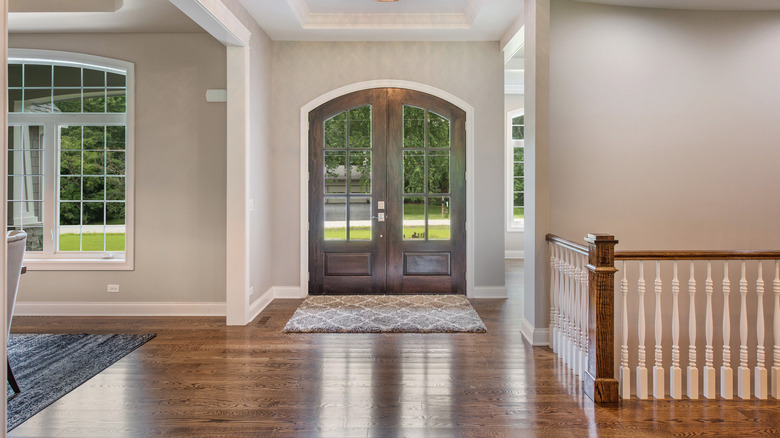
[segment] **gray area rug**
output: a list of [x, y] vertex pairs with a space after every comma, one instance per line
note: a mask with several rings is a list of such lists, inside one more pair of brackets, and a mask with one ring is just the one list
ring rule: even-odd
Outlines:
[[461, 295], [329, 295], [327, 296], [309, 296], [296, 311], [284, 328], [284, 332], [293, 333], [435, 333], [458, 332], [486, 333], [486, 327], [467, 299]]
[[16, 395], [7, 383], [7, 430], [11, 430], [72, 390], [99, 373], [126, 355], [153, 338], [155, 334], [107, 334], [103, 335], [85, 334], [11, 334], [8, 345], [8, 357], [18, 383], [22, 392]]

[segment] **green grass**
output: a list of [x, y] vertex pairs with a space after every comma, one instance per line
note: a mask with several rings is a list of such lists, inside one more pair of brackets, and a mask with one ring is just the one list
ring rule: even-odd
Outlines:
[[515, 208], [514, 211], [514, 219], [524, 219], [524, 208]]
[[[449, 227], [441, 225], [433, 226], [428, 227], [430, 233], [429, 240], [450, 240], [450, 232]], [[351, 240], [370, 240], [370, 227], [353, 227], [350, 231], [350, 236]], [[344, 240], [346, 231], [344, 227], [339, 228], [328, 228], [324, 230], [324, 234], [325, 240]], [[404, 227], [404, 239], [410, 239], [413, 233], [421, 234], [425, 231], [423, 226], [417, 227]]]
[[[85, 233], [81, 235], [73, 233], [69, 233], [60, 235], [60, 251], [79, 251], [79, 237], [81, 236], [83, 240], [82, 251], [103, 251], [103, 233]], [[125, 251], [125, 233], [106, 233], [106, 251]]]
[[[409, 220], [422, 220], [426, 217], [424, 215], [425, 209], [424, 211], [425, 204], [419, 203], [413, 204], [404, 204], [404, 219]], [[429, 219], [445, 219], [449, 218], [449, 212], [445, 210], [445, 213], [442, 217], [441, 210], [441, 205], [431, 205], [429, 208]]]

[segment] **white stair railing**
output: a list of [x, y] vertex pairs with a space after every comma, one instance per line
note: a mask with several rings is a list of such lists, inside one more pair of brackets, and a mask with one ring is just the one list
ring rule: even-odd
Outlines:
[[[654, 399], [699, 399], [701, 387], [704, 397], [710, 399], [780, 399], [780, 251], [705, 252], [679, 251], [679, 258], [671, 251], [660, 252], [618, 251], [614, 254], [622, 276], [615, 289], [616, 320], [622, 322], [615, 329], [615, 339], [620, 341], [620, 358], [617, 373], [620, 398], [650, 398], [650, 388]], [[654, 328], [654, 363], [650, 374], [646, 362], [646, 332], [651, 320]], [[653, 281], [654, 307], [645, 307], [646, 281]], [[774, 306], [764, 304], [766, 284], [772, 286]], [[732, 287], [738, 285], [739, 307], [732, 311]], [[698, 259], [706, 263], [706, 275], [696, 269]], [[731, 354], [732, 341], [739, 343], [739, 356]], [[705, 354], [703, 365], [698, 362], [697, 353], [703, 346]], [[680, 300], [681, 287], [687, 287], [688, 300]], [[645, 273], [645, 265], [648, 261], [655, 263], [655, 269]], [[766, 330], [773, 331], [772, 345], [767, 345]], [[731, 281], [730, 267], [737, 267], [732, 274], [740, 280]], [[630, 368], [635, 366], [635, 380], [630, 377]], [[635, 318], [629, 314], [631, 308], [637, 309]], [[696, 336], [703, 327], [704, 340]], [[687, 324], [687, 340], [682, 336]], [[680, 317], [687, 310], [687, 320]], [[685, 373], [680, 363], [687, 363]], [[739, 335], [732, 340], [731, 332]], [[765, 354], [770, 347], [773, 355]]]

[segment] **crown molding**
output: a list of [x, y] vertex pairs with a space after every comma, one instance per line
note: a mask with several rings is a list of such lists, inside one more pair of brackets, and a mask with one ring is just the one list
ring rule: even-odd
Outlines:
[[303, 29], [470, 29], [486, 0], [470, 0], [463, 12], [455, 13], [437, 13], [433, 12], [417, 13], [378, 13], [366, 12], [324, 13], [312, 12], [305, 0], [286, 0], [297, 20]]

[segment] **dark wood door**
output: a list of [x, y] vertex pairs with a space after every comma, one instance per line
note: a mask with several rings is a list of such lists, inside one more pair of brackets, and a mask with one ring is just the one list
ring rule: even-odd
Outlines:
[[465, 293], [466, 240], [465, 231], [465, 113], [450, 103], [425, 93], [401, 89], [371, 89], [345, 95], [324, 104], [309, 113], [309, 294], [345, 293]]

